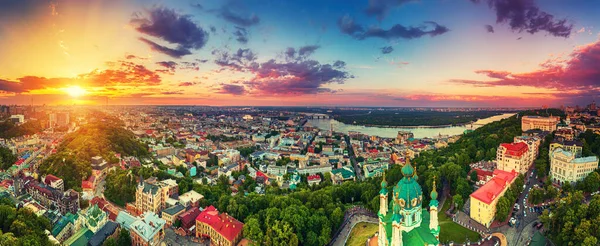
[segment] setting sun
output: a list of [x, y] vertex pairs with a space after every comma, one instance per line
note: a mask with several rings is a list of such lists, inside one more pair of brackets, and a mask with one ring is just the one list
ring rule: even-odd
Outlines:
[[79, 86], [71, 86], [64, 89], [65, 92], [72, 97], [79, 97], [85, 94], [86, 92], [87, 91]]

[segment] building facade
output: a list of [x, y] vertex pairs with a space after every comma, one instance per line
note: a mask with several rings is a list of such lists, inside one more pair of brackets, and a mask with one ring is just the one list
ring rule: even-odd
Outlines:
[[438, 206], [437, 195], [435, 188], [431, 191], [430, 211], [422, 209], [423, 194], [420, 186], [417, 182], [418, 176], [409, 162], [401, 170], [404, 177], [395, 185], [392, 188], [392, 199], [388, 201], [389, 194], [386, 180], [384, 175], [379, 195], [380, 201], [378, 234], [376, 239], [379, 246], [425, 245], [440, 245], [439, 238], [440, 228], [437, 217]]
[[522, 130], [523, 132], [534, 129], [539, 129], [543, 131], [547, 131], [551, 132], [556, 130], [557, 126], [555, 126], [559, 123], [560, 119], [561, 118], [554, 116], [547, 117], [535, 116], [523, 116], [522, 119]]
[[522, 142], [517, 143], [504, 143], [500, 145], [497, 151], [497, 169], [505, 171], [510, 172], [514, 170], [522, 174], [527, 172], [533, 162], [531, 150], [529, 149], [528, 144]]
[[496, 206], [500, 197], [502, 196], [514, 181], [519, 174], [515, 171], [508, 172], [500, 170], [495, 170], [493, 174], [493, 178], [488, 182], [470, 195], [470, 217], [481, 224], [489, 228], [495, 218], [496, 210]]
[[550, 154], [550, 176], [552, 177], [552, 181], [561, 185], [567, 182], [572, 183], [581, 181], [590, 173], [597, 169], [599, 161], [597, 156], [581, 157], [577, 157], [575, 153], [560, 148], [556, 148]]
[[131, 236], [132, 246], [159, 246], [165, 235], [164, 228], [166, 221], [158, 217], [155, 213], [147, 212], [142, 215], [142, 217], [134, 221], [130, 226], [130, 232]]
[[230, 246], [235, 246], [242, 239], [243, 223], [224, 213], [220, 213], [217, 209], [212, 206], [209, 206], [196, 217], [196, 237], [210, 238], [211, 245]]
[[551, 155], [553, 151], [559, 148], [570, 152], [575, 154], [576, 157], [581, 157], [582, 155], [583, 147], [583, 143], [579, 141], [554, 141], [550, 144], [549, 149], [550, 147], [549, 155]]

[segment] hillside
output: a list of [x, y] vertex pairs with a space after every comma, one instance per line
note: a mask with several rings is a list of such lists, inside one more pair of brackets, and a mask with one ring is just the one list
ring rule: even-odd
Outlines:
[[147, 147], [142, 144], [137, 140], [132, 132], [123, 128], [123, 124], [120, 120], [96, 113], [90, 120], [88, 124], [83, 126], [77, 131], [66, 135], [57, 152], [44, 161], [40, 168], [40, 173], [45, 174], [50, 173], [62, 178], [65, 182], [65, 187], [79, 189], [81, 184], [81, 180], [87, 178], [91, 173], [90, 161], [93, 156], [101, 156], [110, 163], [114, 163], [118, 161], [115, 156], [116, 153], [126, 156], [144, 156], [148, 155]]

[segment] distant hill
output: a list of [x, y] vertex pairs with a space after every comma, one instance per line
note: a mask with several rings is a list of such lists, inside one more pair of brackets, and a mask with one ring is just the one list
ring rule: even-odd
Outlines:
[[0, 122], [0, 138], [10, 139], [16, 137], [27, 135], [32, 135], [36, 133], [41, 132], [43, 128], [39, 120], [30, 120], [20, 125], [17, 125], [7, 120], [8, 121]]
[[78, 130], [65, 136], [57, 152], [44, 161], [40, 167], [41, 174], [53, 174], [64, 179], [65, 184], [65, 188], [73, 188], [79, 190], [81, 185], [81, 180], [87, 178], [91, 173], [91, 158], [95, 156], [101, 156], [110, 163], [114, 163], [119, 160], [114, 155], [118, 153], [124, 156], [148, 156], [148, 147], [136, 140], [135, 135], [130, 131], [123, 128], [123, 122], [115, 118], [109, 117], [100, 113], [95, 113], [89, 120], [90, 122], [82, 127]]

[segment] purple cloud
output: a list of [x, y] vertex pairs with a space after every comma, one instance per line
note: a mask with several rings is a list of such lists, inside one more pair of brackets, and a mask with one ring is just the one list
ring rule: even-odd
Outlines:
[[236, 25], [241, 26], [248, 27], [254, 25], [259, 24], [260, 20], [260, 19], [257, 15], [253, 14], [247, 17], [237, 13], [233, 12], [230, 10], [230, 6], [225, 6], [221, 9], [220, 14], [220, 16], [224, 19]]
[[236, 38], [236, 39], [239, 43], [246, 44], [248, 41], [248, 32], [245, 28], [237, 26], [236, 27], [236, 31], [233, 32], [233, 34]]
[[487, 32], [490, 33], [494, 33], [494, 29], [493, 26], [489, 25], [486, 25], [484, 26]]
[[177, 45], [176, 49], [166, 47], [144, 38], [139, 39], [150, 45], [153, 50], [178, 58], [184, 55], [191, 54], [191, 49], [200, 49], [207, 43], [208, 37], [208, 33], [192, 21], [188, 15], [181, 15], [170, 9], [160, 7], [156, 7], [148, 11], [148, 17], [140, 17], [137, 13], [130, 22], [134, 25], [136, 30], [141, 33], [154, 37], [159, 38], [171, 44]]
[[359, 40], [376, 37], [388, 40], [401, 39], [408, 39], [419, 38], [423, 36], [428, 35], [432, 37], [443, 34], [449, 31], [448, 28], [432, 21], [426, 21], [422, 26], [409, 26], [407, 27], [397, 23], [387, 30], [380, 27], [371, 27], [367, 29], [355, 23], [353, 19], [347, 15], [338, 20], [338, 26], [341, 32]]
[[554, 36], [561, 37], [569, 37], [572, 31], [573, 25], [568, 23], [566, 19], [554, 19], [553, 15], [539, 9], [533, 0], [470, 0], [475, 3], [479, 3], [483, 1], [487, 1], [488, 5], [496, 14], [496, 22], [498, 23], [509, 24], [512, 30], [519, 32], [525, 31], [531, 34], [534, 34], [540, 31], [544, 31]]
[[218, 93], [225, 94], [238, 95], [242, 95], [246, 93], [246, 90], [244, 86], [232, 84], [222, 84], [220, 89], [218, 92]]

